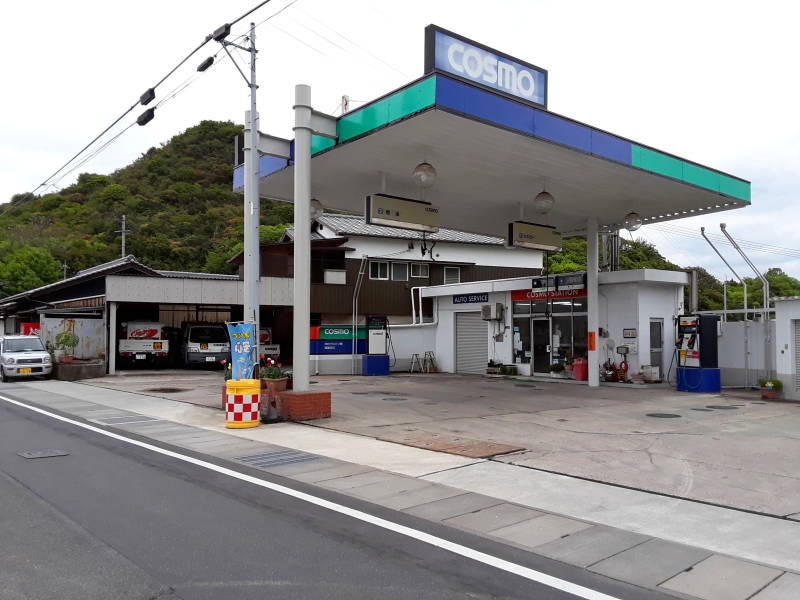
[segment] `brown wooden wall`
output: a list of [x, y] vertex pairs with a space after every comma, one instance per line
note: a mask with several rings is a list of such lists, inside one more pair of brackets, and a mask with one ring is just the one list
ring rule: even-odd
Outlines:
[[[432, 263], [429, 270], [430, 278], [409, 278], [410, 281], [370, 280], [368, 263], [359, 297], [358, 314], [411, 315], [410, 291], [412, 287], [443, 284], [443, 265]], [[311, 312], [328, 313], [351, 314], [353, 292], [361, 260], [349, 259], [346, 263], [347, 285], [332, 285], [311, 283]], [[540, 269], [468, 265], [463, 265], [461, 269], [461, 282], [532, 276], [540, 274]]]

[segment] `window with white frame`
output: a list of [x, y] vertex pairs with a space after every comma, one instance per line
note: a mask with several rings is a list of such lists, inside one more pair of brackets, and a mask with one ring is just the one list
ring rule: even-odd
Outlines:
[[377, 280], [389, 280], [389, 262], [370, 261], [370, 279]]
[[425, 263], [412, 263], [411, 268], [411, 278], [429, 278], [429, 265]]
[[444, 267], [444, 284], [449, 284], [460, 283], [460, 267]]
[[391, 263], [391, 279], [394, 281], [408, 281], [408, 263]]

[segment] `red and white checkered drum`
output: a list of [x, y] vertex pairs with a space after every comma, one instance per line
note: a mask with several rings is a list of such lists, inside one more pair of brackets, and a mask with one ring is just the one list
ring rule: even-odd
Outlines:
[[227, 399], [225, 408], [227, 428], [249, 428], [258, 426], [260, 422], [260, 379], [243, 379], [241, 380], [227, 380], [226, 385]]

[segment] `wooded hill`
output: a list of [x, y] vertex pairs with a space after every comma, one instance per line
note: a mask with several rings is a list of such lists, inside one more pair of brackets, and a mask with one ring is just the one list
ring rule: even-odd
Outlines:
[[[108, 175], [82, 173], [75, 184], [55, 193], [42, 195], [18, 194], [0, 208], [0, 298], [61, 279], [63, 262], [67, 264], [67, 274], [120, 257], [120, 215], [127, 215], [126, 252], [153, 268], [162, 269], [229, 273], [233, 271], [227, 260], [242, 249], [242, 196], [231, 191], [233, 139], [243, 128], [230, 122], [203, 121], [157, 148], [151, 148], [131, 164]], [[620, 268], [682, 269], [662, 257], [655, 247], [643, 241], [622, 241]], [[293, 218], [291, 205], [261, 201], [261, 242], [276, 241]], [[551, 255], [548, 263], [551, 274], [585, 269], [586, 243], [583, 238], [569, 238], [562, 252]], [[700, 309], [722, 308], [722, 283], [700, 268]], [[767, 273], [774, 295], [800, 295], [800, 282], [773, 268]], [[751, 306], [760, 306], [760, 282], [754, 281], [748, 287]], [[730, 287], [729, 308], [741, 307], [741, 287]]]

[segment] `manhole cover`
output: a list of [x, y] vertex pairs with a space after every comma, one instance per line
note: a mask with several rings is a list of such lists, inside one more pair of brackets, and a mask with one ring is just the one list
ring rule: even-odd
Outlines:
[[568, 422], [568, 419], [565, 419], [561, 418], [556, 420], [559, 422]]
[[739, 407], [728, 405], [707, 405], [706, 408], [718, 410], [737, 410], [738, 408]]
[[348, 382], [352, 380], [348, 379], [338, 379], [338, 381], [343, 382]]
[[518, 383], [514, 384], [515, 387], [519, 387], [534, 388], [534, 389], [538, 387], [534, 384], [526, 383]]
[[440, 403], [436, 401], [435, 401], [427, 401], [422, 403], [425, 405], [436, 405]]
[[381, 399], [384, 401], [403, 401], [407, 400], [407, 398], [401, 397], [386, 397]]
[[393, 391], [382, 391], [378, 390], [380, 391], [374, 391], [370, 392], [371, 394], [389, 396], [402, 396], [402, 393]]
[[709, 408], [691, 408], [691, 410], [696, 411], [709, 412], [713, 412], [713, 410]]
[[351, 393], [353, 395], [368, 395], [371, 393], [369, 392], [348, 392]]
[[768, 404], [766, 402], [754, 401], [752, 401], [751, 404], [762, 405]]
[[66, 456], [70, 453], [59, 450], [45, 449], [43, 450], [35, 450], [18, 452], [17, 454], [22, 457], [28, 459], [48, 458], [53, 457]]
[[681, 415], [670, 413], [649, 413], [645, 416], [656, 418], [679, 418], [682, 416]]
[[175, 393], [182, 392], [187, 390], [182, 388], [166, 387], [159, 387], [146, 389], [144, 391], [148, 392], [163, 393]]

